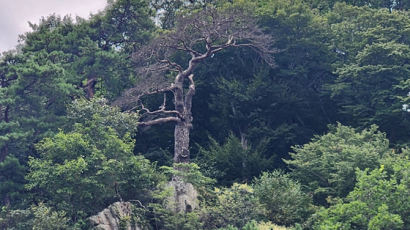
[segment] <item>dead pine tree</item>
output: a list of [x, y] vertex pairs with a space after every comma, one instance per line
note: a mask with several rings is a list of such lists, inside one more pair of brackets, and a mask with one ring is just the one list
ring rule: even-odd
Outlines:
[[[138, 67], [138, 73], [141, 78], [137, 82], [136, 86], [126, 91], [116, 103], [129, 106], [133, 104], [139, 108], [142, 120], [138, 125], [142, 127], [171, 122], [175, 123], [174, 136], [174, 163], [188, 163], [190, 159], [189, 143], [193, 117], [191, 112], [192, 106], [192, 99], [195, 93], [194, 68], [207, 58], [222, 50], [234, 47], [247, 47], [256, 51], [266, 63], [272, 66], [274, 65], [273, 55], [277, 50], [272, 47], [274, 41], [271, 35], [265, 34], [257, 24], [256, 20], [247, 9], [240, 7], [232, 7], [221, 10], [211, 7], [207, 7], [201, 10], [182, 15], [177, 18], [175, 28], [162, 34], [154, 39], [150, 43], [132, 55]], [[143, 105], [141, 97], [150, 95], [164, 93], [164, 100], [159, 109], [153, 111]], [[174, 109], [168, 109], [166, 95], [169, 91], [173, 96]], [[177, 63], [173, 58], [177, 54], [187, 56], [186, 63]]]

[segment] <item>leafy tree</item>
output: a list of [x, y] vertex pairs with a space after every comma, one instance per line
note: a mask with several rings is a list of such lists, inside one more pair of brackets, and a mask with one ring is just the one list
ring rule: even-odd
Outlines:
[[281, 52], [274, 54], [277, 68], [271, 69], [256, 55], [244, 49], [226, 50], [206, 61], [203, 68], [198, 67], [198, 97], [195, 96], [193, 112], [195, 118], [193, 125], [200, 128], [192, 130], [192, 141], [202, 143], [207, 143], [206, 137], [210, 135], [220, 142], [232, 133], [255, 151], [259, 152], [263, 157], [273, 159], [272, 167], [286, 167], [281, 159], [286, 158], [291, 146], [306, 143], [313, 134], [323, 132], [326, 128], [326, 124], [336, 121], [334, 114], [336, 109], [328, 96], [324, 94], [323, 85], [331, 81], [333, 77], [331, 64], [335, 58], [333, 50], [329, 49], [326, 45], [329, 35], [328, 26], [323, 18], [310, 9], [301, 1], [236, 1], [235, 4], [254, 7], [258, 24], [268, 33], [275, 37], [275, 46], [279, 48]]
[[[74, 221], [99, 211], [115, 200], [123, 200], [137, 199], [144, 201], [150, 197], [149, 193], [162, 178], [153, 165], [141, 156], [134, 156], [132, 152], [133, 142], [127, 133], [120, 136], [123, 127], [114, 124], [113, 128], [102, 122], [108, 119], [116, 112], [120, 113], [115, 109], [108, 110], [104, 105], [95, 112], [94, 110], [90, 120], [86, 120], [82, 123], [76, 123], [72, 131], [65, 133], [61, 131], [51, 138], [46, 138], [36, 145], [37, 150], [40, 154], [40, 158], [31, 158], [29, 162], [30, 170], [26, 177], [28, 181], [26, 188], [37, 194], [33, 199], [45, 201], [49, 205], [65, 212]], [[80, 112], [86, 111], [96, 107], [91, 104], [99, 104], [98, 100], [89, 102]], [[82, 117], [84, 113], [79, 113], [77, 117]]]
[[70, 100], [69, 96], [75, 95], [77, 90], [71, 85], [67, 84], [64, 71], [61, 65], [53, 62], [52, 58], [59, 58], [59, 53], [48, 54], [43, 52], [40, 52], [35, 55], [27, 54], [19, 54], [8, 56], [2, 62], [1, 75], [5, 77], [1, 91], [2, 109], [1, 131], [2, 159], [10, 152], [20, 159], [24, 159], [27, 153], [35, 142], [49, 134], [64, 122], [64, 116], [65, 104]]
[[[90, 36], [92, 41], [97, 41], [98, 46], [104, 50], [111, 50], [112, 48], [119, 49], [127, 54], [134, 52], [150, 38], [154, 29], [154, 23], [151, 19], [154, 13], [149, 7], [150, 1], [144, 0], [122, 0], [112, 1], [110, 0], [104, 11], [96, 15], [94, 15], [88, 23], [91, 30]], [[121, 62], [127, 63], [127, 60], [121, 60]]]
[[335, 205], [327, 209], [322, 209], [318, 214], [318, 220], [315, 220], [314, 229], [406, 229], [410, 226], [409, 211], [409, 180], [408, 176], [409, 167], [408, 150], [404, 150], [407, 152], [400, 156], [393, 156], [394, 160], [385, 168], [383, 164], [378, 168], [371, 171], [367, 169], [363, 171], [357, 170], [357, 183], [354, 189], [348, 196], [345, 201], [341, 201]]
[[63, 211], [55, 211], [48, 207], [42, 203], [24, 210], [9, 210], [5, 207], [1, 210], [0, 215], [0, 226], [2, 229], [13, 230], [46, 230], [51, 229], [62, 230], [69, 229], [68, 224], [68, 219]]
[[231, 225], [240, 229], [252, 220], [260, 221], [263, 218], [265, 211], [259, 202], [252, 187], [246, 184], [239, 184], [235, 183], [229, 188], [215, 189], [216, 195], [216, 199], [215, 203], [205, 207], [204, 210], [205, 213], [203, 219], [205, 229], [215, 229]]
[[0, 213], [0, 226], [2, 229], [19, 230], [31, 230], [32, 228], [33, 222], [33, 218], [31, 210], [27, 209], [23, 210], [16, 209], [18, 210], [11, 210], [6, 207], [7, 206], [2, 206], [2, 209]]
[[[74, 98], [85, 94], [89, 98], [93, 97], [95, 93], [112, 97], [119, 95], [122, 90], [131, 83], [132, 73], [129, 60], [126, 56], [147, 39], [153, 26], [151, 21], [147, 1], [117, 1], [109, 5], [104, 13], [93, 17], [90, 21], [78, 19], [77, 24], [69, 17], [61, 17], [54, 15], [41, 19], [38, 24], [31, 24], [33, 31], [22, 35], [21, 39], [24, 44], [20, 54], [7, 54], [1, 62], [2, 91], [0, 95], [2, 99], [1, 126], [3, 140], [10, 140], [2, 146], [2, 159], [6, 153], [6, 147], [16, 154], [27, 152], [27, 148], [32, 148], [32, 144], [45, 137], [45, 130], [56, 131], [56, 127], [60, 127], [64, 119], [66, 105]], [[29, 146], [25, 149], [14, 151], [12, 143], [19, 143], [18, 139], [23, 140], [16, 146]], [[6, 132], [11, 129], [16, 130], [11, 133]], [[126, 38], [118, 38], [119, 34]], [[30, 141], [24, 141], [27, 137]]]
[[355, 170], [358, 168], [363, 170], [367, 168], [372, 169], [378, 167], [380, 159], [389, 151], [389, 143], [384, 134], [378, 131], [376, 125], [357, 133], [353, 128], [339, 124], [335, 126], [329, 126], [330, 131], [326, 134], [322, 136], [316, 136], [311, 142], [301, 146], [296, 146], [293, 148], [294, 152], [290, 154], [292, 159], [285, 161], [289, 166], [292, 171], [292, 175], [305, 186], [308, 191], [313, 193], [315, 203], [325, 204], [325, 198], [345, 197], [353, 189], [356, 182]]
[[210, 142], [209, 149], [200, 148], [198, 153], [197, 160], [201, 166], [204, 173], [206, 175], [216, 179], [220, 185], [231, 185], [235, 182], [239, 182], [250, 181], [253, 177], [257, 176], [259, 172], [270, 167], [272, 162], [268, 159], [263, 158], [260, 153], [241, 145], [240, 140], [231, 134], [223, 145], [221, 145], [211, 137]]
[[68, 229], [68, 219], [63, 211], [52, 211], [51, 208], [47, 207], [43, 204], [41, 204], [38, 206], [31, 207], [34, 215], [33, 230], [45, 230], [52, 229], [61, 230]]
[[95, 97], [90, 100], [82, 99], [74, 100], [72, 104], [69, 105], [67, 117], [68, 117], [70, 122], [68, 126], [70, 126], [76, 123], [91, 125], [95, 124], [101, 127], [112, 127], [118, 134], [121, 138], [126, 136], [126, 135], [135, 133], [137, 129], [137, 125], [139, 117], [138, 114], [121, 112], [119, 108], [110, 106], [107, 99]]
[[355, 7], [340, 3], [335, 5], [334, 9], [327, 17], [332, 29], [333, 36], [331, 46], [338, 54], [339, 60], [335, 62], [335, 72], [338, 76], [334, 83], [328, 85], [333, 98], [338, 105], [342, 120], [346, 124], [356, 127], [367, 127], [372, 124], [377, 124], [387, 135], [393, 144], [405, 145], [408, 139], [408, 120], [403, 118], [402, 104], [397, 97], [406, 95], [407, 91], [400, 87], [409, 74], [409, 47], [410, 43], [407, 32], [409, 27], [410, 19], [407, 13], [399, 11], [390, 12], [385, 9], [372, 9], [365, 7]]
[[184, 181], [188, 182], [198, 187], [206, 187], [214, 183], [214, 179], [211, 178], [206, 176], [201, 173], [200, 168], [197, 164], [193, 163], [186, 164], [182, 163], [175, 163], [172, 167], [166, 166], [162, 166], [161, 168], [164, 172], [164, 173], [170, 177], [174, 175], [181, 177]]
[[261, 177], [255, 179], [253, 187], [256, 196], [267, 211], [266, 215], [269, 220], [277, 224], [289, 226], [298, 223], [303, 223], [313, 212], [313, 207], [311, 197], [303, 191], [299, 183], [291, 179], [290, 176], [280, 171], [274, 171], [270, 173], [267, 172], [263, 173]]
[[0, 141], [0, 161], [4, 160], [10, 152], [17, 152], [15, 148], [17, 148], [13, 144], [17, 139], [21, 139], [26, 136], [27, 133], [22, 132], [19, 128], [20, 128], [20, 124], [13, 120], [12, 108], [17, 98], [14, 95], [14, 91], [11, 86], [17, 78], [16, 74], [13, 74], [13, 69], [14, 63], [18, 62], [18, 59], [11, 53], [6, 53], [0, 60], [0, 75], [1, 79], [0, 96], [0, 132], [1, 136]]
[[[343, 112], [352, 117], [359, 124], [363, 126], [367, 126], [373, 123], [380, 125], [381, 129], [387, 132], [389, 136], [394, 141], [399, 143], [405, 141], [403, 137], [406, 136], [408, 121], [404, 119], [398, 119], [402, 117], [402, 102], [396, 96], [408, 94], [397, 86], [408, 77], [410, 69], [408, 63], [410, 59], [410, 46], [391, 42], [387, 43], [375, 43], [366, 47], [363, 51], [358, 54], [355, 63], [337, 70], [339, 76], [334, 88], [334, 93], [339, 97], [343, 95], [344, 102], [340, 102]], [[399, 129], [396, 127], [404, 127]]]
[[42, 18], [38, 24], [30, 24], [33, 30], [21, 36], [22, 46], [18, 53], [8, 53], [1, 57], [0, 66], [0, 163], [10, 154], [18, 158], [21, 164], [26, 165], [28, 159], [28, 155], [37, 156], [34, 144], [39, 142], [43, 138], [52, 136], [60, 127], [64, 127], [67, 123], [66, 116], [66, 105], [76, 98], [84, 96], [91, 98], [95, 95], [105, 95], [109, 98], [119, 95], [126, 86], [130, 85], [133, 73], [128, 56], [149, 37], [154, 24], [150, 18], [151, 14], [146, 1], [115, 1], [108, 6], [104, 13], [93, 16], [91, 20], [77, 19], [76, 23], [69, 17], [63, 17], [52, 15], [46, 18]]

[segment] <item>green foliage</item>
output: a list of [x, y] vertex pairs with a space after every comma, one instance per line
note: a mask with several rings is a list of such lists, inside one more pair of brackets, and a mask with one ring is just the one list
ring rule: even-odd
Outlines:
[[67, 118], [70, 118], [71, 122], [78, 123], [87, 124], [96, 123], [96, 125], [106, 127], [108, 126], [113, 128], [117, 132], [120, 137], [124, 137], [128, 133], [132, 134], [136, 132], [138, 125], [138, 114], [134, 113], [129, 113], [121, 112], [119, 108], [110, 106], [107, 99], [95, 97], [90, 100], [80, 99], [73, 101], [73, 103], [69, 105]]
[[194, 186], [198, 188], [208, 186], [214, 183], [214, 179], [205, 176], [201, 173], [200, 168], [197, 164], [193, 163], [176, 163], [172, 165], [174, 166], [173, 167], [163, 166], [161, 168], [164, 172], [164, 173], [170, 177], [175, 176], [180, 178], [185, 182], [193, 184]]
[[277, 224], [289, 226], [298, 223], [303, 223], [313, 212], [312, 198], [304, 192], [303, 192], [299, 183], [291, 179], [290, 176], [280, 171], [274, 171], [270, 173], [267, 172], [263, 173], [261, 177], [255, 179], [253, 187], [256, 196], [267, 211], [266, 215], [267, 219]]
[[[244, 226], [243, 226], [242, 230], [259, 230], [259, 229], [256, 222], [255, 221], [251, 221], [249, 222]], [[238, 230], [238, 228], [231, 225], [228, 226], [224, 228], [220, 228], [217, 230]]]
[[[249, 222], [244, 226], [243, 226], [242, 230], [286, 230], [287, 228], [276, 225], [269, 222], [259, 222], [259, 223], [253, 220]], [[219, 228], [218, 230], [238, 230], [238, 228], [231, 225], [228, 226], [223, 228]]]
[[200, 220], [200, 210], [194, 210], [191, 212], [181, 213], [183, 212], [175, 212], [170, 206], [169, 201], [169, 197], [174, 196], [172, 189], [164, 183], [162, 183], [157, 186], [157, 189], [153, 191], [152, 195], [154, 200], [147, 205], [148, 209], [145, 210], [143, 214], [143, 219], [147, 220], [145, 226], [149, 226], [154, 229], [179, 230], [202, 229], [202, 224]]
[[210, 138], [211, 143], [210, 144], [209, 149], [201, 148], [199, 149], [198, 158], [197, 160], [203, 169], [204, 174], [217, 180], [220, 185], [230, 185], [235, 182], [239, 182], [248, 181], [259, 174], [260, 170], [268, 169], [272, 161], [263, 158], [263, 157], [260, 153], [242, 145], [239, 139], [231, 134], [223, 145], [220, 145], [214, 138]]
[[99, 46], [106, 50], [114, 47], [117, 49], [121, 49], [129, 54], [136, 50], [138, 48], [146, 41], [150, 38], [154, 29], [154, 23], [151, 19], [154, 13], [149, 7], [150, 1], [144, 0], [122, 0], [112, 1], [110, 0], [105, 10], [98, 15], [95, 15], [90, 21], [90, 26], [93, 30], [92, 39], [98, 41]]
[[24, 53], [9, 56], [1, 61], [0, 75], [6, 76], [1, 87], [0, 99], [2, 102], [0, 127], [2, 154], [12, 153], [20, 159], [24, 159], [34, 142], [49, 135], [65, 122], [65, 104], [71, 100], [70, 96], [78, 95], [76, 89], [68, 83], [69, 79], [61, 64], [54, 59], [63, 58], [61, 53], [48, 53], [44, 51], [40, 51], [36, 53]]
[[358, 201], [354, 201], [344, 205], [340, 204], [333, 206], [329, 210], [323, 209], [318, 213], [319, 218], [323, 221], [317, 221], [313, 229], [366, 229], [367, 225], [366, 222], [367, 217], [366, 214], [370, 212], [370, 211], [366, 204], [362, 202]]
[[150, 33], [153, 28], [153, 24], [147, 1], [133, 0], [135, 1], [115, 1], [100, 15], [95, 15], [88, 21], [79, 18], [75, 24], [70, 17], [62, 17], [54, 15], [41, 19], [38, 24], [30, 24], [33, 30], [21, 36], [21, 40], [24, 44], [19, 52], [15, 53], [10, 52], [0, 58], [0, 161], [4, 160], [5, 156], [11, 153], [21, 160], [26, 161], [29, 153], [33, 155], [33, 144], [44, 138], [50, 136], [66, 123], [66, 107], [73, 99], [86, 95], [89, 99], [95, 95], [104, 95], [109, 98], [119, 95], [123, 89], [130, 85], [133, 72], [130, 66], [131, 60], [127, 58], [129, 54], [150, 37]]
[[[147, 220], [144, 226], [150, 226], [154, 229], [164, 229], [177, 230], [184, 229], [188, 230], [193, 229], [203, 229], [203, 222], [201, 222], [202, 211], [201, 208], [186, 212], [176, 212], [169, 198], [174, 196], [174, 192], [173, 188], [164, 183], [160, 183], [152, 193], [153, 200], [147, 204], [148, 208], [143, 210], [141, 219]], [[202, 201], [205, 205], [206, 199], [213, 195], [210, 189], [210, 185], [214, 183], [213, 179], [203, 176], [196, 164], [192, 164], [180, 163], [181, 164], [176, 164], [172, 167], [163, 166], [161, 168], [165, 174], [169, 176], [169, 180], [172, 177], [181, 179], [185, 182], [193, 184], [199, 195], [198, 199]]]
[[198, 229], [202, 229], [202, 224], [199, 220], [199, 214], [197, 211], [185, 213], [179, 213], [181, 212], [176, 213], [171, 210], [167, 208], [162, 204], [155, 203], [151, 203], [150, 206], [154, 215], [153, 222], [152, 226], [155, 226], [155, 229], [176, 230], [185, 230]]
[[5, 161], [0, 162], [0, 190], [1, 200], [7, 205], [12, 205], [19, 204], [22, 199], [24, 199], [24, 182], [25, 184], [24, 176], [26, 172], [26, 168], [20, 164], [19, 160], [15, 156], [9, 155], [3, 160]]
[[150, 2], [151, 6], [155, 9], [157, 14], [156, 16], [161, 24], [162, 29], [169, 29], [175, 26], [176, 17], [181, 14], [181, 11], [189, 11], [197, 9], [195, 8], [203, 7], [208, 4], [214, 2], [213, 0], [192, 0], [188, 1], [184, 0], [151, 0]]
[[321, 9], [319, 10], [329, 11], [333, 8], [335, 4], [341, 3], [345, 3], [350, 5], [359, 6], [365, 6], [373, 8], [384, 8], [390, 10], [404, 10], [409, 9], [410, 5], [407, 1], [403, 0], [303, 0], [308, 3], [314, 8]]
[[61, 230], [68, 229], [68, 219], [69, 218], [65, 217], [65, 212], [61, 211], [52, 211], [51, 208], [47, 207], [42, 204], [38, 205], [40, 206], [33, 206], [32, 209], [34, 215], [33, 230], [47, 230], [52, 229]]
[[260, 203], [254, 192], [252, 187], [246, 184], [239, 184], [235, 183], [229, 188], [215, 189], [216, 197], [215, 203], [207, 205], [204, 209], [203, 220], [205, 229], [215, 229], [223, 227], [231, 226], [239, 228], [243, 227], [252, 220], [258, 221], [262, 219], [265, 213], [265, 209]]
[[54, 211], [49, 207], [45, 206], [42, 202], [38, 205], [25, 210], [9, 210], [5, 207], [3, 207], [0, 216], [0, 225], [1, 229], [14, 230], [50, 230], [48, 229], [64, 230], [69, 229], [68, 223], [69, 219], [65, 215], [64, 211]]
[[52, 138], [46, 138], [36, 146], [41, 158], [31, 158], [29, 162], [30, 171], [25, 178], [30, 182], [26, 185], [27, 189], [37, 193], [36, 199], [47, 201], [47, 204], [60, 210], [64, 210], [73, 220], [98, 212], [114, 201], [120, 199], [135, 199], [146, 200], [149, 196], [150, 190], [163, 178], [147, 160], [140, 156], [134, 156], [132, 152], [133, 142], [127, 133], [121, 139], [118, 131], [109, 126], [102, 126], [101, 121], [112, 116], [96, 111], [93, 115], [91, 120], [87, 120], [82, 124], [76, 123], [72, 132], [66, 133], [61, 131]]
[[195, 102], [197, 106], [193, 107], [194, 126], [200, 128], [192, 131], [193, 140], [200, 142], [200, 146], [205, 147], [203, 143], [207, 143], [206, 136], [210, 135], [220, 143], [232, 133], [251, 148], [253, 152], [260, 154], [263, 158], [272, 160], [269, 168], [263, 167], [255, 171], [254, 177], [265, 170], [271, 170], [285, 166], [281, 159], [288, 158], [288, 153], [292, 145], [305, 143], [316, 133], [323, 132], [326, 128], [326, 124], [336, 121], [334, 114], [336, 110], [335, 105], [324, 92], [323, 85], [330, 82], [333, 78], [331, 63], [335, 60], [334, 51], [327, 46], [329, 34], [329, 28], [324, 17], [320, 16], [301, 1], [260, 0], [256, 1], [233, 1], [234, 3], [255, 10], [255, 16], [259, 19], [261, 27], [275, 38], [274, 46], [281, 50], [275, 56], [276, 68], [272, 69], [264, 65], [258, 57], [245, 49], [227, 50], [217, 54], [207, 62], [203, 69], [198, 68], [198, 96]]
[[14, 230], [31, 230], [33, 225], [33, 215], [30, 209], [22, 210], [17, 209], [15, 210], [11, 210], [5, 206], [0, 207], [2, 208], [0, 214], [0, 227], [1, 229]]
[[408, 156], [394, 156], [395, 160], [392, 166], [390, 174], [382, 164], [380, 168], [371, 171], [367, 169], [363, 171], [357, 170], [357, 183], [354, 190], [348, 196], [345, 201], [340, 201], [335, 205], [327, 209], [323, 209], [319, 212], [313, 228], [315, 229], [407, 229], [410, 225], [409, 213], [410, 207], [409, 193], [410, 189], [409, 184], [409, 168], [410, 162]]
[[[0, 215], [0, 229], [67, 229], [69, 224], [85, 228], [85, 217], [96, 213], [118, 199], [133, 200], [139, 204], [135, 209], [140, 225], [148, 229], [276, 229], [276, 225], [259, 221], [270, 220], [274, 223], [316, 229], [410, 229], [409, 162], [410, 150], [405, 148], [398, 156], [397, 149], [410, 143], [410, 65], [410, 32], [409, 1], [403, 0], [249, 0], [219, 1], [117, 0], [109, 2], [105, 10], [87, 20], [51, 15], [30, 26], [34, 30], [21, 36], [22, 46], [15, 52], [4, 53], [0, 58], [0, 199], [3, 206]], [[171, 165], [172, 135], [165, 127], [143, 129], [135, 136], [139, 114], [124, 113], [108, 104], [135, 82], [134, 64], [130, 56], [155, 34], [156, 30], [173, 28], [176, 16], [189, 13], [207, 4], [213, 4], [218, 8], [237, 6], [251, 10], [265, 31], [275, 36], [275, 45], [281, 52], [275, 54], [277, 68], [273, 69], [263, 64], [258, 55], [248, 49], [228, 49], [217, 53], [194, 71], [197, 88], [193, 109], [192, 154], [198, 164], [177, 165], [157, 171], [155, 165], [133, 152], [146, 156], [162, 165]], [[190, 213], [174, 213], [167, 208], [166, 202], [171, 193], [163, 186], [165, 179], [164, 173], [182, 178], [195, 185], [200, 193], [201, 208]], [[274, 171], [257, 178], [253, 186], [234, 184], [231, 188], [213, 189], [213, 177], [219, 185], [230, 186], [236, 182], [247, 182], [264, 171], [285, 167], [282, 157], [292, 170], [290, 175]], [[365, 130], [360, 132], [342, 125], [332, 126], [327, 134], [315, 137], [307, 143], [312, 136], [324, 133], [327, 124], [337, 122]], [[312, 211], [311, 195], [317, 205], [325, 205], [306, 222]], [[395, 149], [390, 151], [386, 135]], [[186, 58], [177, 53], [176, 60]], [[160, 28], [155, 25], [158, 20], [162, 23]], [[289, 158], [290, 146], [295, 146]], [[379, 133], [373, 124], [386, 134]]]
[[332, 48], [339, 51], [339, 59], [334, 65], [337, 76], [334, 83], [330, 83], [328, 87], [333, 98], [338, 105], [345, 124], [357, 127], [366, 127], [376, 123], [382, 131], [386, 132], [392, 143], [405, 145], [409, 139], [409, 119], [403, 119], [402, 102], [397, 98], [406, 96], [409, 91], [400, 86], [408, 79], [410, 68], [409, 64], [410, 42], [408, 37], [410, 18], [406, 12], [396, 11], [390, 12], [386, 9], [375, 10], [364, 7], [354, 7], [344, 4], [336, 4], [332, 12], [327, 15], [328, 21], [331, 25], [332, 37]]
[[293, 148], [294, 152], [290, 154], [292, 159], [285, 161], [292, 170], [292, 175], [305, 186], [308, 191], [313, 193], [315, 202], [323, 205], [326, 197], [345, 197], [353, 188], [356, 182], [355, 170], [358, 168], [363, 170], [367, 168], [372, 169], [378, 167], [379, 161], [383, 155], [389, 152], [389, 143], [384, 134], [378, 131], [376, 126], [373, 126], [369, 129], [357, 132], [352, 128], [339, 124], [336, 126], [329, 126], [330, 130], [327, 134], [313, 138], [311, 142], [302, 146], [297, 146]]
[[388, 208], [387, 205], [383, 204], [382, 206], [378, 208], [378, 212], [376, 216], [372, 217], [373, 218], [369, 221], [368, 228], [369, 230], [394, 229], [403, 229], [403, 222], [400, 216], [396, 214], [392, 214], [388, 212]]

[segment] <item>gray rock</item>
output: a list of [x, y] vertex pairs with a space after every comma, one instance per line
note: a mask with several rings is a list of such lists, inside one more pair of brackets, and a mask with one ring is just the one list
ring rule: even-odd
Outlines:
[[132, 214], [132, 204], [129, 202], [115, 202], [107, 208], [100, 212], [96, 215], [89, 218], [89, 220], [93, 227], [93, 229], [100, 230], [119, 230], [122, 224], [122, 229], [131, 230], [141, 230], [136, 223], [133, 225], [131, 224]]
[[168, 208], [169, 208], [175, 212], [190, 212], [195, 209], [198, 208], [198, 193], [197, 191], [191, 183], [184, 182], [181, 178], [174, 176], [172, 180], [167, 184], [167, 187], [171, 189], [173, 192], [173, 196], [168, 199]]

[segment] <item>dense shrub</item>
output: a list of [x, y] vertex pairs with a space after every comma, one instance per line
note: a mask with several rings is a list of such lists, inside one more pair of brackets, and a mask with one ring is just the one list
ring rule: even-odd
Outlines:
[[198, 161], [205, 175], [216, 179], [219, 184], [226, 186], [230, 186], [235, 182], [239, 183], [251, 180], [254, 176], [258, 176], [260, 172], [267, 169], [271, 162], [270, 160], [265, 158], [258, 152], [250, 148], [244, 148], [238, 138], [231, 134], [222, 145], [215, 140], [211, 138], [209, 148], [199, 148], [199, 154]]
[[327, 209], [323, 208], [317, 215], [314, 225], [314, 229], [401, 229], [410, 229], [410, 177], [410, 161], [408, 157], [408, 150], [404, 150], [407, 152], [400, 156], [391, 156], [395, 161], [388, 160], [393, 164], [388, 166], [391, 170], [386, 170], [384, 164], [377, 169], [371, 170], [357, 170], [357, 183], [353, 191], [349, 194], [345, 200], [341, 200], [335, 205]]
[[254, 220], [258, 221], [262, 219], [265, 213], [265, 209], [259, 202], [255, 195], [252, 187], [246, 184], [238, 184], [234, 183], [230, 188], [215, 189], [217, 197], [215, 202], [204, 208], [203, 220], [205, 229], [215, 229], [229, 226], [230, 225], [234, 227], [241, 228], [246, 225], [249, 221]]
[[303, 192], [299, 183], [291, 179], [290, 176], [279, 171], [274, 171], [270, 173], [266, 172], [259, 178], [255, 179], [253, 187], [256, 196], [267, 211], [267, 218], [274, 223], [287, 226], [304, 222], [313, 211], [311, 197], [307, 194]]
[[302, 146], [296, 146], [293, 148], [294, 152], [290, 154], [293, 159], [284, 161], [291, 167], [293, 177], [300, 181], [307, 191], [313, 193], [315, 202], [321, 204], [326, 204], [326, 199], [330, 197], [344, 197], [353, 189], [356, 182], [355, 170], [358, 168], [363, 170], [367, 168], [372, 169], [379, 167], [379, 161], [383, 155], [389, 152], [389, 142], [386, 138], [385, 134], [378, 131], [377, 126], [373, 126], [360, 132], [355, 131], [353, 128], [339, 124], [335, 126], [329, 126], [330, 130], [328, 133], [322, 136], [317, 136], [310, 142]]

